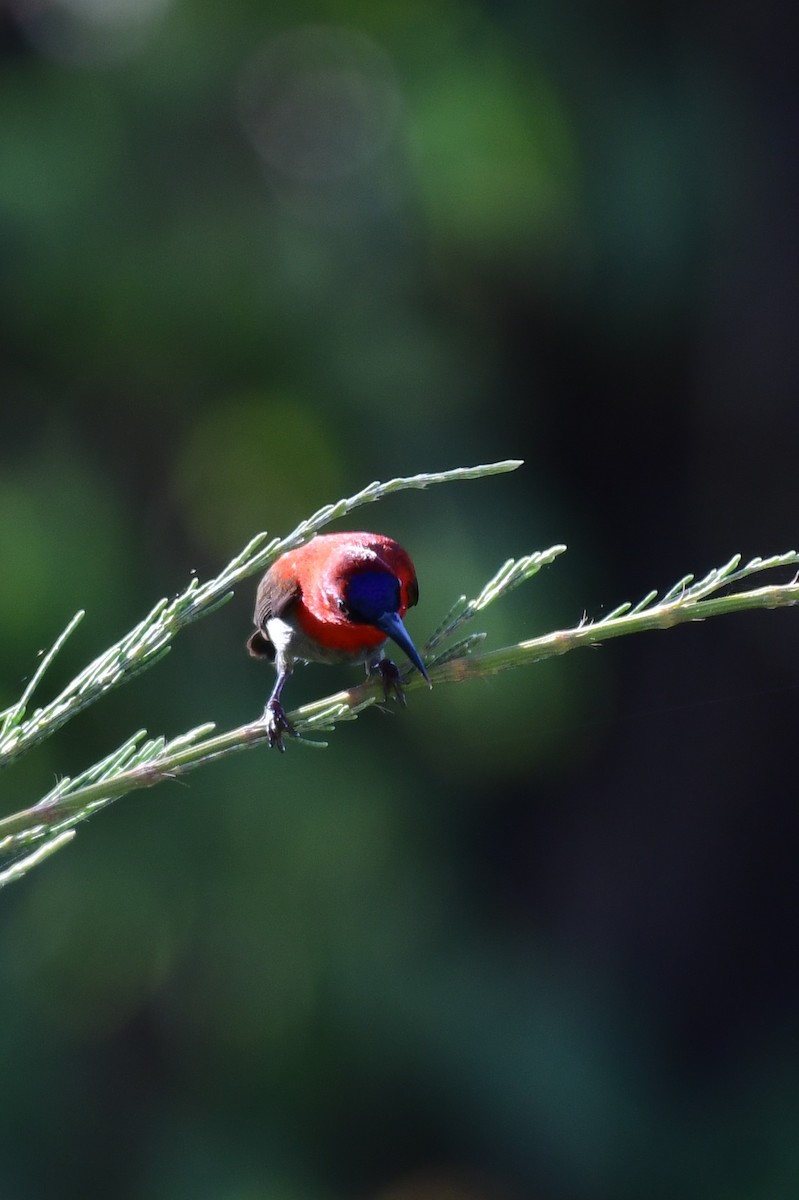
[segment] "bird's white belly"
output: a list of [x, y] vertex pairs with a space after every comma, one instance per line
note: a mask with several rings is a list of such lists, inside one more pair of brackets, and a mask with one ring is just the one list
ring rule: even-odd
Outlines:
[[307, 637], [301, 629], [282, 617], [270, 617], [266, 623], [267, 635], [275, 647], [278, 662], [283, 661], [289, 667], [296, 662], [314, 662], [326, 664], [349, 663], [364, 663], [379, 660], [382, 656], [382, 647], [372, 648], [360, 653], [321, 646], [315, 641]]

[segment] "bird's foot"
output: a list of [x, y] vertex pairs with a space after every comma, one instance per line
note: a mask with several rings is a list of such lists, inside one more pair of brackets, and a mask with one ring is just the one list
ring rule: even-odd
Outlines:
[[375, 666], [382, 679], [384, 698], [386, 704], [393, 696], [402, 707], [406, 705], [401, 675], [398, 667], [390, 659], [382, 658]]
[[283, 741], [284, 734], [297, 737], [295, 728], [288, 719], [281, 703], [277, 700], [270, 699], [266, 706], [262, 719], [267, 731], [267, 738], [270, 748], [275, 748], [282, 753], [286, 752]]

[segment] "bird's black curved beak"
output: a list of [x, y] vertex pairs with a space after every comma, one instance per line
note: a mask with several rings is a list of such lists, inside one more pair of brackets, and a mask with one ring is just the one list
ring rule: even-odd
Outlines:
[[374, 622], [375, 626], [385, 633], [392, 640], [403, 649], [430, 687], [432, 686], [423, 661], [415, 647], [398, 613], [389, 611], [383, 614]]

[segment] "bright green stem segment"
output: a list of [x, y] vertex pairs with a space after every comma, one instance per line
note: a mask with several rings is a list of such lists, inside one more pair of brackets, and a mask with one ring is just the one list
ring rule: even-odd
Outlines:
[[288, 537], [268, 539], [267, 532], [257, 534], [217, 577], [203, 583], [194, 577], [185, 590], [170, 602], [163, 597], [137, 626], [91, 663], [50, 702], [28, 716], [30, 700], [53, 658], [83, 617], [83, 612], [77, 614], [44, 656], [19, 700], [0, 715], [0, 767], [5, 766], [37, 743], [47, 738], [66, 722], [111, 690], [156, 663], [170, 648], [171, 641], [182, 628], [227, 602], [233, 595], [233, 586], [266, 567], [283, 553], [305, 543], [331, 521], [342, 518], [359, 507], [406, 489], [423, 489], [436, 484], [473, 480], [513, 471], [522, 465], [521, 460], [505, 460], [488, 464], [374, 482], [353, 495], [325, 506], [299, 525]]
[[[799, 583], [774, 585], [717, 596], [711, 593], [731, 582], [771, 567], [795, 561], [792, 555], [772, 560], [757, 560], [736, 572], [737, 559], [692, 587], [687, 577], [659, 603], [649, 603], [651, 595], [634, 608], [626, 603], [598, 622], [581, 622], [577, 627], [557, 631], [483, 654], [465, 655], [430, 666], [429, 673], [433, 685], [481, 678], [618, 637], [747, 610], [799, 605]], [[81, 786], [0, 821], [0, 849], [19, 846], [71, 826], [114, 799], [136, 789], [152, 786], [168, 778], [175, 778], [205, 764], [266, 742], [266, 730], [259, 721], [217, 735], [207, 725], [168, 744], [159, 738], [138, 748], [134, 738], [121, 749], [139, 754], [141, 760], [105, 778]], [[308, 705], [289, 715], [300, 734], [331, 730], [336, 722], [353, 718], [378, 698], [380, 684], [369, 682]], [[519, 581], [518, 564], [525, 564], [527, 573], [552, 560], [564, 547], [553, 547], [550, 551], [505, 565], [491, 583], [498, 596]], [[416, 672], [406, 684], [407, 689], [417, 689], [423, 682]], [[505, 589], [496, 584], [504, 572]], [[299, 745], [319, 745], [301, 738]]]
[[[550, 565], [566, 548], [560, 545], [505, 562], [474, 599], [458, 598], [421, 651], [433, 685], [486, 677], [613, 638], [747, 610], [784, 607], [799, 604], [797, 576], [786, 584], [728, 590], [773, 567], [799, 567], [799, 554], [793, 551], [767, 559], [755, 558], [742, 567], [739, 555], [698, 581], [687, 575], [660, 598], [652, 591], [635, 605], [624, 602], [601, 619], [479, 654], [472, 652], [484, 636], [478, 632], [461, 636], [462, 628], [482, 610]], [[52, 703], [25, 718], [30, 699], [45, 670], [81, 616], [73, 620], [43, 660], [18, 702], [0, 715], [0, 766], [51, 732], [114, 685], [154, 662], [180, 627], [214, 609], [229, 596], [231, 584], [261, 569], [284, 551], [305, 542], [327, 523], [358, 506], [404, 488], [475, 478], [515, 469], [520, 463], [512, 461], [373, 484], [356, 495], [319, 511], [286, 538], [265, 544], [265, 533], [252, 541], [217, 578], [202, 586], [196, 579], [171, 605], [162, 600], [140, 625], [83, 671]], [[38, 804], [0, 820], [0, 854], [11, 860], [0, 874], [0, 886], [19, 878], [70, 840], [74, 826], [122, 795], [173, 778], [267, 740], [266, 727], [259, 720], [218, 735], [208, 723], [168, 741], [162, 737], [147, 739], [142, 730], [75, 779], [62, 779]], [[289, 714], [299, 736], [294, 745], [324, 746], [306, 736], [331, 731], [337, 722], [352, 719], [377, 700], [383, 684], [371, 681], [314, 703]], [[412, 670], [405, 686], [413, 690], [423, 683], [418, 670]]]
[[799, 585], [793, 583], [788, 585], [776, 585], [691, 603], [677, 601], [595, 623], [586, 623], [572, 629], [562, 630], [496, 650], [444, 664], [431, 676], [434, 682], [450, 682], [484, 677], [510, 669], [538, 662], [586, 645], [593, 645], [629, 634], [668, 629], [683, 623], [701, 621], [710, 617], [756, 609], [788, 607], [799, 604]]

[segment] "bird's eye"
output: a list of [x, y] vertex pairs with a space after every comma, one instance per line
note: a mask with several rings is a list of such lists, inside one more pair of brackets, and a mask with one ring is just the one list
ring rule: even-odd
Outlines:
[[348, 607], [345, 601], [339, 598], [337, 602], [339, 610], [344, 614], [348, 614]]

